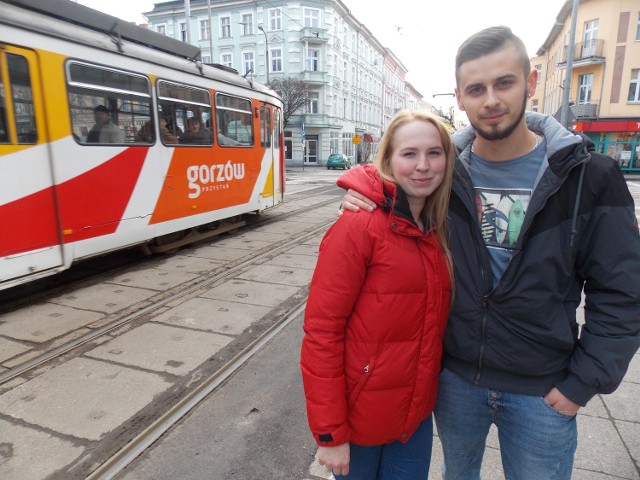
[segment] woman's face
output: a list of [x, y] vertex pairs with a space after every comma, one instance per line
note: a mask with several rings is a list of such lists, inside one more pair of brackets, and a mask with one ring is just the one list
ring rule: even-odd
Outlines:
[[446, 167], [446, 153], [438, 130], [431, 122], [420, 120], [413, 120], [403, 125], [396, 130], [392, 141], [392, 154], [390, 162], [392, 175], [397, 183], [405, 192], [410, 202], [414, 200], [422, 202], [438, 188], [444, 179]]

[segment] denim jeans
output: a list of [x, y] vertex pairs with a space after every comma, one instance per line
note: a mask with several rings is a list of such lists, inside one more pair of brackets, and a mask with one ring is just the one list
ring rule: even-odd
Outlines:
[[350, 443], [350, 457], [349, 476], [335, 475], [336, 480], [426, 480], [428, 476], [432, 448], [433, 434], [433, 421], [431, 415], [420, 424], [407, 443], [397, 441], [387, 444], [375, 446], [361, 446]]
[[506, 480], [567, 480], [571, 478], [574, 455], [577, 445], [577, 428], [576, 417], [562, 414], [546, 403], [543, 397], [509, 393], [476, 386], [446, 369], [440, 375], [438, 399], [434, 413], [439, 437], [441, 441], [444, 455], [443, 478], [447, 480], [478, 480], [487, 437], [491, 424], [495, 424], [498, 430], [503, 469]]

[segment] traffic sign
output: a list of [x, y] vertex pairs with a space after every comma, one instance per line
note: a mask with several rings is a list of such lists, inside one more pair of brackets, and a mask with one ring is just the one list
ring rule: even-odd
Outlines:
[[306, 137], [305, 124], [306, 123], [302, 122], [301, 129], [301, 135], [302, 141], [304, 141]]
[[356, 133], [353, 137], [352, 140], [353, 144], [357, 145], [361, 143], [361, 139], [360, 135]]

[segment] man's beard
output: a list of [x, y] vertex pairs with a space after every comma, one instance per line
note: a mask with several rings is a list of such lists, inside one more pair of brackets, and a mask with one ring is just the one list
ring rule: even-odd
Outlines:
[[526, 109], [527, 98], [526, 91], [525, 92], [521, 110], [519, 114], [512, 124], [508, 125], [504, 130], [497, 130], [485, 131], [481, 129], [476, 125], [470, 121], [471, 125], [475, 128], [476, 134], [486, 140], [491, 141], [501, 140], [506, 138], [510, 136], [515, 130], [519, 124], [523, 117]]

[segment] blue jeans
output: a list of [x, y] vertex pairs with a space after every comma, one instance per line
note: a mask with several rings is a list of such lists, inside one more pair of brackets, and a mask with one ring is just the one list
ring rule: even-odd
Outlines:
[[350, 458], [349, 475], [345, 476], [335, 475], [336, 480], [427, 480], [432, 450], [433, 434], [433, 421], [431, 415], [420, 424], [407, 443], [397, 441], [387, 444], [375, 446], [361, 446], [350, 443]]
[[495, 424], [498, 430], [503, 468], [506, 480], [567, 480], [571, 478], [574, 455], [577, 445], [577, 428], [576, 417], [562, 414], [546, 403], [542, 397], [516, 394], [476, 386], [445, 369], [440, 375], [438, 399], [434, 413], [444, 455], [443, 477], [447, 480], [479, 480], [486, 440], [491, 424]]

